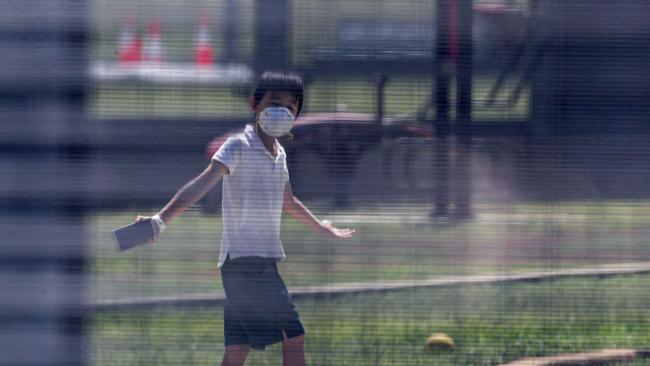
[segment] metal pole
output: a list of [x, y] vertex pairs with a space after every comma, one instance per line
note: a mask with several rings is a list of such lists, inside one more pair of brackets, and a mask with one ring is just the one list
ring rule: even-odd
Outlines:
[[434, 172], [434, 191], [433, 198], [434, 208], [432, 215], [434, 219], [446, 219], [448, 215], [449, 195], [450, 188], [449, 179], [450, 162], [449, 143], [450, 128], [449, 113], [449, 87], [450, 77], [453, 67], [451, 58], [450, 35], [450, 23], [449, 19], [450, 9], [450, 0], [438, 0], [437, 13], [437, 35], [434, 46], [436, 55], [434, 64], [435, 88], [432, 92], [435, 96], [435, 108], [436, 112], [434, 124], [436, 133], [434, 156], [435, 167]]
[[287, 69], [291, 67], [291, 0], [255, 0], [255, 41], [254, 60], [255, 70], [258, 74], [268, 69], [281, 70]]
[[375, 87], [376, 93], [375, 117], [375, 121], [378, 128], [382, 129], [381, 128], [383, 122], [384, 114], [384, 96], [385, 88], [388, 78], [385, 74], [377, 73], [372, 76], [372, 81]]
[[224, 53], [224, 61], [229, 62], [236, 62], [238, 57], [237, 52], [237, 38], [238, 34], [237, 29], [237, 22], [239, 18], [239, 6], [237, 0], [224, 0], [224, 8], [222, 13], [223, 31]]
[[473, 0], [456, 0], [457, 10], [457, 39], [458, 43], [457, 76], [457, 82], [456, 97], [457, 101], [456, 110], [457, 114], [456, 133], [456, 154], [454, 174], [454, 204], [455, 208], [454, 217], [461, 220], [472, 217], [471, 204], [472, 183], [471, 166], [472, 115], [473, 45], [472, 35], [473, 5]]

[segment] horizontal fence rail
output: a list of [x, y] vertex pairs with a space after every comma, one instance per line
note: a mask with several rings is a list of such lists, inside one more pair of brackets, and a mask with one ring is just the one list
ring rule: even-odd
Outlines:
[[[295, 299], [318, 298], [329, 298], [341, 295], [402, 290], [417, 288], [441, 288], [477, 285], [507, 284], [525, 282], [535, 282], [571, 278], [594, 277], [602, 278], [623, 275], [645, 274], [650, 273], [650, 262], [605, 265], [587, 268], [541, 271], [537, 271], [508, 275], [482, 275], [460, 276], [446, 276], [421, 280], [390, 281], [374, 282], [359, 282], [335, 284], [322, 286], [296, 287], [292, 289], [291, 296]], [[140, 298], [134, 298], [115, 300], [105, 300], [87, 303], [86, 308], [91, 311], [106, 311], [141, 310], [164, 307], [178, 308], [183, 307], [204, 307], [225, 305], [226, 299], [225, 294], [209, 294]]]

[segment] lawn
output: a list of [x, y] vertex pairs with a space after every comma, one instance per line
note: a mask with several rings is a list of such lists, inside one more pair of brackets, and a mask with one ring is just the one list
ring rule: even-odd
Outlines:
[[[650, 260], [650, 251], [648, 247], [650, 207], [644, 202], [619, 202], [525, 203], [510, 205], [476, 204], [476, 220], [456, 225], [434, 225], [428, 222], [429, 205], [405, 202], [399, 205], [370, 206], [342, 211], [330, 211], [316, 202], [307, 203], [319, 217], [329, 219], [338, 225], [351, 227], [357, 230], [355, 238], [348, 241], [334, 241], [317, 236], [290, 218], [284, 218], [282, 236], [288, 259], [280, 265], [289, 287], [336, 284], [346, 282], [420, 279], [448, 275], [505, 274], [534, 270], [549, 270], [571, 267], [586, 267], [601, 264]], [[148, 214], [151, 210], [99, 214], [90, 219], [90, 296], [91, 300], [222, 292], [217, 265], [218, 251], [221, 234], [221, 216], [207, 215], [194, 208], [172, 224], [156, 244], [120, 254], [115, 251], [109, 231], [130, 222], [138, 214]]]
[[[649, 341], [650, 276], [639, 275], [602, 279], [572, 279], [530, 283], [473, 286], [441, 289], [416, 289], [378, 294], [361, 294], [315, 300], [302, 299], [297, 303], [309, 334], [307, 349], [310, 365], [493, 365], [522, 357], [620, 347], [644, 348]], [[283, 238], [288, 258], [280, 267], [289, 287], [347, 282], [401, 280], [450, 275], [493, 273], [509, 274], [530, 270], [587, 267], [603, 263], [648, 261], [649, 210], [647, 202], [608, 201], [604, 202], [522, 203], [514, 205], [476, 204], [474, 221], [453, 225], [435, 225], [428, 222], [429, 206], [412, 202], [330, 212], [316, 202], [307, 203], [321, 217], [357, 229], [357, 237], [350, 241], [334, 241], [318, 238], [288, 218], [284, 219]], [[113, 250], [109, 230], [130, 221], [137, 212], [104, 213], [91, 218], [90, 300], [221, 292], [220, 279], [216, 265], [221, 228], [220, 217], [192, 209], [170, 226], [158, 243], [120, 254]], [[221, 308], [210, 308], [104, 312], [91, 316], [91, 361], [98, 365], [142, 365], [216, 364], [223, 350]], [[423, 341], [433, 332], [447, 332], [458, 344], [454, 352], [435, 354], [423, 352]], [[277, 346], [264, 353], [252, 353], [249, 365], [278, 364], [281, 352]], [[634, 365], [650, 364], [641, 360]]]
[[[89, 96], [88, 109], [92, 116], [102, 118], [182, 117], [187, 118], [246, 118], [250, 117], [247, 99], [232, 92], [231, 88], [219, 87], [166, 87], [151, 85], [105, 84], [97, 83], [92, 86]], [[374, 113], [375, 103], [375, 91], [373, 85], [367, 77], [342, 79], [338, 78], [315, 79], [305, 90], [305, 107], [307, 112], [330, 112], [343, 108], [351, 112]], [[418, 110], [429, 101], [432, 90], [430, 77], [396, 77], [389, 79], [385, 92], [385, 112], [387, 116], [406, 115], [414, 116]], [[485, 107], [482, 102], [487, 99], [490, 89], [495, 81], [495, 77], [477, 76], [474, 82], [473, 96], [474, 100], [473, 115], [475, 120], [522, 121], [528, 119], [529, 92], [527, 88], [514, 106], [496, 107]], [[513, 90], [518, 79], [514, 77], [505, 82], [504, 87], [499, 95], [499, 100], [505, 100]], [[454, 83], [449, 94], [453, 107], [455, 98]], [[453, 119], [455, 114], [455, 108], [449, 110]]]
[[[650, 283], [650, 275], [636, 275], [602, 279], [567, 279], [547, 282], [473, 286], [441, 289], [416, 289], [397, 292], [349, 295], [328, 299], [297, 301], [307, 332], [307, 356], [309, 365], [441, 365], [494, 365], [524, 357], [588, 351], [606, 348], [646, 348], [650, 342], [650, 292], [646, 291]], [[96, 314], [91, 320], [90, 361], [96, 365], [190, 365], [216, 365], [223, 351], [222, 307], [186, 310], [157, 310], [145, 312], [119, 312]], [[423, 350], [425, 339], [433, 332], [445, 332], [455, 339], [456, 348], [451, 352], [428, 353]], [[249, 357], [248, 365], [280, 365], [281, 349], [277, 344], [264, 352], [253, 352]], [[650, 362], [638, 361], [633, 365], [649, 365]]]

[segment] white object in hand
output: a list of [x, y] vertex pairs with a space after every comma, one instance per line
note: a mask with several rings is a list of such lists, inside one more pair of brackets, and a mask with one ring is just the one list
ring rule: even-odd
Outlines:
[[166, 224], [164, 222], [161, 218], [160, 215], [156, 214], [151, 218], [155, 228], [158, 234], [162, 233], [165, 229], [166, 228]]

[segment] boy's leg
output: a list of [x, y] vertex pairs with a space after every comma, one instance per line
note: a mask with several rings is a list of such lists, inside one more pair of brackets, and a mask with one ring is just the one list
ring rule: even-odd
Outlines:
[[246, 358], [250, 350], [250, 345], [246, 344], [242, 344], [240, 345], [229, 345], [225, 347], [225, 351], [221, 365], [222, 366], [243, 366]]
[[292, 338], [288, 338], [283, 341], [283, 366], [305, 366], [306, 364], [304, 350], [304, 335], [300, 335]]

